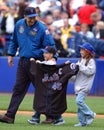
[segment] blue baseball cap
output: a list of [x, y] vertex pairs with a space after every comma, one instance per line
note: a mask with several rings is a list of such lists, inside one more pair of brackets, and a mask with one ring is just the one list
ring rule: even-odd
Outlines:
[[48, 53], [52, 53], [54, 56], [56, 53], [56, 49], [54, 47], [50, 46], [46, 46], [45, 49], [42, 49], [43, 52]]
[[82, 45], [77, 45], [81, 48], [84, 49], [88, 52], [94, 55], [95, 55], [95, 51], [94, 48], [90, 43], [86, 42]]
[[36, 12], [34, 7], [26, 7], [24, 11], [24, 15], [25, 15], [30, 18], [31, 17], [38, 16], [38, 14]]

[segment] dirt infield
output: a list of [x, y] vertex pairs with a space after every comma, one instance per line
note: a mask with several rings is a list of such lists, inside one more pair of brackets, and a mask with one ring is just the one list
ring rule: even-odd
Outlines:
[[[18, 111], [17, 114], [26, 115], [33, 115], [35, 113], [31, 111]], [[63, 116], [66, 117], [76, 117], [78, 115], [75, 113], [64, 113]], [[97, 113], [96, 118], [104, 118], [104, 115], [100, 115], [98, 114]], [[7, 111], [4, 110], [0, 110], [0, 114], [3, 114]]]

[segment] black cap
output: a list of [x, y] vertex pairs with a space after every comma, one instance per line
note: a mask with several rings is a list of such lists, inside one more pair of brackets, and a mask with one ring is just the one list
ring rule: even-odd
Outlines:
[[28, 16], [26, 17], [31, 17], [38, 16], [38, 14], [36, 12], [34, 7], [26, 7], [24, 11], [24, 15]]
[[56, 49], [54, 47], [50, 46], [46, 46], [44, 50], [43, 48], [42, 51], [47, 53], [51, 53], [55, 55], [56, 53]]

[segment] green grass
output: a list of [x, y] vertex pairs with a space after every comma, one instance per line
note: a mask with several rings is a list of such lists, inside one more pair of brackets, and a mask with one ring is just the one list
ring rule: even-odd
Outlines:
[[[92, 97], [88, 96], [86, 99], [86, 102], [90, 108], [98, 114], [104, 114], [104, 97]], [[29, 95], [31, 94], [27, 94], [24, 99], [19, 108], [19, 110], [25, 110], [23, 111], [27, 110], [25, 111], [29, 110], [27, 111], [33, 111], [32, 107], [33, 105], [33, 94]], [[0, 110], [6, 110], [9, 104], [10, 98], [11, 98], [11, 94], [0, 94]], [[67, 107], [68, 107], [66, 111], [66, 112], [70, 112], [75, 113], [77, 111], [77, 107], [75, 103], [75, 96], [67, 96], [67, 105], [68, 103]]]
[[[0, 130], [54, 130], [52, 129], [57, 130], [104, 130], [104, 118], [95, 118], [94, 122], [90, 126], [84, 127], [74, 127], [73, 125], [78, 122], [77, 117], [64, 117], [66, 124], [61, 126], [47, 125], [42, 125], [44, 124], [36, 125], [31, 125], [27, 123], [27, 120], [31, 118], [31, 115], [20, 115], [18, 114], [16, 115], [15, 124], [10, 124], [0, 123]], [[94, 111], [98, 114], [104, 114], [104, 97], [92, 97], [88, 96], [86, 100], [87, 103], [91, 108]], [[32, 107], [33, 99], [33, 95], [26, 95], [24, 99], [19, 108], [19, 110], [26, 110], [33, 111]], [[0, 110], [6, 110], [9, 104], [10, 98], [11, 98], [11, 94], [0, 94]], [[77, 108], [75, 102], [75, 96], [67, 96], [67, 100], [68, 108], [66, 112], [72, 112], [72, 113], [76, 112]], [[44, 120], [45, 117], [43, 116], [41, 116], [41, 121]]]
[[[23, 115], [24, 116], [20, 115], [17, 115], [16, 117], [15, 124], [10, 124], [0, 123], [0, 130], [104, 130], [104, 119], [98, 119], [96, 118], [93, 123], [94, 124], [89, 125], [91, 126], [83, 127], [76, 127], [72, 126], [76, 123], [77, 123], [77, 119], [75, 116], [74, 118], [70, 117], [64, 117], [66, 123], [64, 125], [58, 126], [54, 126], [53, 124], [49, 125], [45, 125], [41, 124], [37, 125], [31, 125], [27, 123], [27, 120], [31, 118], [31, 116], [27, 116]], [[42, 117], [41, 119], [42, 121], [44, 117]]]

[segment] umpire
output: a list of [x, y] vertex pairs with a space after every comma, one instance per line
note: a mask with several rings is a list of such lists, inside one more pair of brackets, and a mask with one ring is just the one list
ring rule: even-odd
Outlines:
[[5, 115], [4, 116], [0, 116], [0, 122], [9, 123], [14, 123], [16, 113], [20, 104], [22, 101], [28, 89], [31, 82], [35, 86], [34, 80], [34, 76], [30, 73], [30, 59], [31, 57], [37, 60], [37, 59], [40, 60], [43, 58], [41, 49], [45, 48], [47, 46], [55, 46], [54, 40], [53, 39], [49, 33], [49, 32], [44, 24], [36, 19], [36, 16], [39, 14], [36, 14], [35, 9], [36, 8], [30, 7], [26, 7], [24, 11], [24, 18], [20, 20], [16, 23], [14, 31], [9, 48], [8, 53], [8, 63], [11, 68], [14, 65], [13, 56], [15, 56], [18, 48], [19, 52], [19, 57], [20, 57], [17, 70], [16, 78], [16, 82], [13, 89], [13, 92], [9, 106]]

